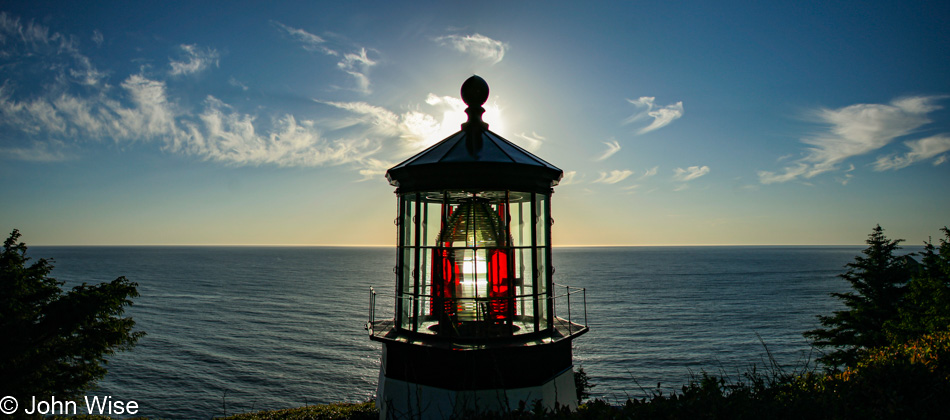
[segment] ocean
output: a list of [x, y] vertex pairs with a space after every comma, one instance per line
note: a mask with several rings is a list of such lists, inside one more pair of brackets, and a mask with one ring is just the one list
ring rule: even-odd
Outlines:
[[[118, 353], [109, 360], [109, 373], [92, 395], [111, 396], [113, 400], [137, 401], [140, 415], [173, 419], [201, 419], [252, 411], [287, 408], [319, 403], [367, 401], [375, 394], [381, 348], [362, 329], [368, 315], [370, 286], [390, 294], [394, 284], [395, 248], [354, 247], [73, 247], [31, 246], [29, 256], [55, 259], [52, 276], [70, 285], [110, 281], [122, 275], [139, 284], [140, 295], [126, 312], [146, 335], [131, 352]], [[818, 326], [816, 316], [842, 308], [828, 293], [848, 291], [850, 285], [838, 277], [862, 250], [861, 246], [797, 246], [793, 247], [650, 247], [554, 248], [555, 283], [586, 288], [587, 319], [591, 330], [574, 342], [575, 369], [583, 368], [593, 383], [592, 396], [619, 403], [630, 397], [641, 397], [659, 386], [665, 393], [676, 390], [701, 371], [736, 376], [752, 366], [767, 366], [767, 351], [781, 364], [791, 369], [814, 358], [814, 352], [800, 333]], [[377, 320], [391, 313], [391, 300], [377, 300]]]

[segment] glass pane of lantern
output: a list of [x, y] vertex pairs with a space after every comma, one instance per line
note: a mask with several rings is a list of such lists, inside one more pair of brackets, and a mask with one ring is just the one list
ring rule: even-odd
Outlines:
[[403, 280], [401, 293], [411, 293], [413, 284], [413, 271], [415, 267], [414, 255], [415, 233], [414, 213], [415, 205], [414, 194], [406, 195], [404, 211], [404, 217], [401, 226], [403, 234], [403, 240], [404, 246], [402, 250], [403, 254], [403, 263], [402, 278]]
[[403, 328], [410, 328], [411, 322], [410, 316], [411, 312], [412, 302], [411, 295], [407, 292], [412, 289], [410, 285], [411, 283], [411, 260], [412, 250], [407, 248], [403, 255], [403, 264], [401, 288], [398, 297], [400, 306], [399, 310], [400, 314], [400, 326]]
[[411, 257], [413, 253], [413, 249], [410, 247], [404, 247], [401, 249], [402, 257], [399, 275], [402, 280], [400, 292], [405, 293], [411, 288], [411, 278], [412, 262]]
[[421, 248], [419, 250], [419, 261], [416, 275], [417, 277], [417, 289], [416, 293], [422, 295], [426, 294], [425, 288], [430, 284], [430, 259], [431, 257], [427, 249]]
[[549, 303], [552, 302], [549, 294], [540, 295], [538, 303], [539, 307], [539, 317], [540, 317], [538, 325], [540, 330], [546, 329], [550, 327], [553, 320], [550, 318], [548, 313]]
[[[425, 202], [424, 227], [424, 246], [437, 246], [438, 243], [437, 239], [441, 228], [441, 217], [442, 205], [441, 201], [434, 201], [430, 198]], [[437, 195], [441, 198], [441, 192]]]
[[536, 194], [535, 216], [536, 214], [535, 220], [537, 224], [536, 234], [537, 236], [537, 245], [542, 246], [546, 245], [546, 233], [549, 226], [546, 209], [547, 201], [548, 197], [541, 194]]
[[530, 227], [526, 223], [526, 218], [530, 220], [530, 204], [527, 202], [520, 202], [516, 203], [512, 203], [510, 213], [512, 221], [511, 222], [511, 232], [514, 246], [525, 246], [530, 245], [530, 240], [528, 235], [530, 232]]
[[418, 285], [418, 270], [417, 252], [415, 248], [406, 248], [408, 272], [409, 274], [404, 283], [403, 293], [408, 294], [414, 293], [414, 288], [417, 283]]
[[548, 264], [546, 260], [546, 249], [539, 247], [534, 250], [537, 256], [538, 281], [537, 292], [539, 294], [543, 294], [548, 292], [547, 288]]
[[534, 323], [533, 321], [535, 304], [534, 304], [535, 300], [530, 283], [524, 289], [526, 293], [519, 298], [518, 305], [518, 311], [522, 316], [523, 324], [522, 328], [526, 333], [530, 332], [534, 332]]
[[402, 246], [410, 246], [413, 242], [410, 234], [411, 216], [409, 210], [412, 206], [410, 196], [406, 195], [401, 197], [400, 198], [400, 211], [397, 220], [399, 236], [401, 238], [399, 244]]
[[530, 260], [526, 261], [525, 258], [530, 258], [530, 250], [524, 249], [513, 250], [514, 264], [514, 278], [513, 282], [516, 289], [515, 293], [518, 295], [522, 295], [530, 293], [531, 281]]
[[412, 301], [411, 296], [401, 296], [397, 298], [401, 304], [400, 315], [401, 313], [400, 322], [400, 328], [411, 329], [412, 320], [410, 318], [410, 312], [412, 305]]

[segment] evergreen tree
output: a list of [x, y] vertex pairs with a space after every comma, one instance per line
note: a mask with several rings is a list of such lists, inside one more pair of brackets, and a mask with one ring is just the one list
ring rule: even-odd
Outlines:
[[818, 361], [831, 368], [854, 365], [861, 350], [886, 345], [888, 341], [884, 327], [887, 322], [896, 318], [900, 301], [904, 292], [903, 285], [909, 280], [910, 272], [904, 257], [894, 255], [902, 239], [888, 240], [879, 224], [873, 230], [866, 242], [869, 246], [862, 252], [865, 256], [857, 256], [854, 262], [847, 264], [848, 271], [840, 276], [851, 284], [852, 292], [831, 294], [841, 300], [847, 309], [834, 312], [831, 316], [817, 316], [823, 327], [805, 332], [804, 336], [811, 339], [816, 347], [833, 349], [819, 357]]
[[33, 397], [48, 400], [52, 395], [61, 400], [77, 399], [107, 373], [105, 357], [118, 351], [131, 349], [144, 332], [131, 332], [135, 322], [130, 317], [122, 317], [124, 307], [133, 303], [130, 299], [137, 296], [137, 284], [120, 277], [111, 282], [94, 285], [81, 284], [65, 294], [61, 288], [63, 283], [48, 276], [53, 267], [49, 260], [41, 259], [28, 266], [27, 245], [18, 242], [20, 235], [19, 230], [13, 230], [0, 253], [0, 337], [4, 338], [0, 350], [0, 396], [14, 396], [22, 405]]
[[893, 343], [907, 342], [925, 334], [950, 330], [950, 230], [945, 226], [942, 230], [947, 239], [941, 239], [939, 247], [934, 246], [933, 241], [926, 242], [924, 251], [921, 255], [921, 263], [913, 272], [911, 280], [907, 283], [907, 291], [900, 307], [898, 317], [886, 326]]

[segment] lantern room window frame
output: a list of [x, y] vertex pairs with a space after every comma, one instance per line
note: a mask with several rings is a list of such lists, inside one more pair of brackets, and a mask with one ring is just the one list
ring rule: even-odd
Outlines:
[[[398, 228], [394, 326], [397, 331], [422, 338], [473, 339], [499, 339], [549, 334], [554, 328], [553, 270], [551, 243], [551, 192], [502, 190], [398, 191]], [[503, 225], [494, 228], [506, 238], [502, 241], [486, 248], [477, 243], [451, 244], [442, 241], [452, 214], [467, 202], [471, 205], [487, 205]], [[480, 284], [477, 273], [473, 282], [471, 271], [487, 270], [492, 264], [504, 264], [504, 273], [495, 275], [490, 282]], [[460, 261], [452, 255], [460, 255], [468, 261]], [[484, 200], [479, 204], [472, 204], [475, 200]]]

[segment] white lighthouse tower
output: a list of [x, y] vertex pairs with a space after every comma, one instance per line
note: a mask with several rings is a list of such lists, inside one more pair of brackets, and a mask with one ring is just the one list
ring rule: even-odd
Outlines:
[[375, 320], [375, 291], [372, 298], [368, 328], [371, 339], [382, 343], [382, 360], [376, 401], [382, 419], [444, 419], [485, 412], [517, 409], [523, 403], [530, 407], [539, 402], [545, 408], [577, 406], [572, 357], [572, 340], [587, 331], [584, 290], [553, 284], [551, 196], [563, 171], [492, 132], [481, 119], [489, 91], [486, 81], [475, 75], [464, 82], [460, 93], [467, 106], [468, 120], [458, 132], [388, 170], [386, 176], [398, 195], [398, 236], [393, 319]]

